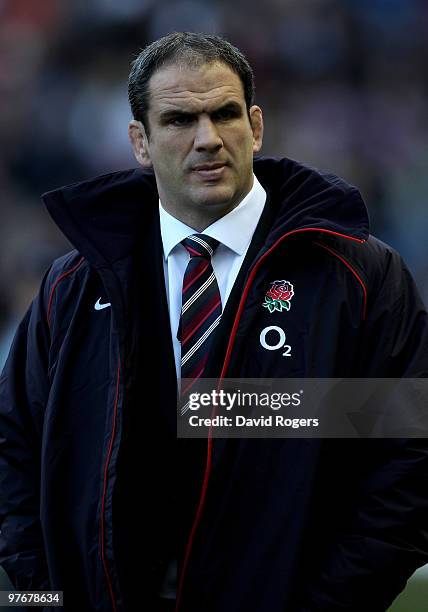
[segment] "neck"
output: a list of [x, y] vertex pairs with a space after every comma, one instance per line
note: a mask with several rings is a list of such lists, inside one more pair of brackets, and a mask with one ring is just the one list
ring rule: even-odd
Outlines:
[[226, 207], [222, 206], [221, 210], [213, 210], [211, 207], [210, 210], [202, 209], [204, 210], [189, 210], [177, 209], [166, 204], [161, 200], [162, 205], [167, 212], [180, 221], [198, 232], [201, 232], [235, 208], [237, 204]]
[[202, 205], [191, 207], [177, 206], [176, 203], [168, 201], [168, 199], [160, 196], [160, 200], [164, 209], [171, 215], [180, 221], [200, 233], [216, 221], [229, 213], [241, 203], [251, 190], [251, 188], [235, 200], [226, 203], [212, 204], [206, 206]]
[[173, 212], [170, 213], [184, 223], [198, 232], [202, 232], [216, 221], [225, 215], [231, 210], [228, 210], [218, 215], [206, 216], [208, 215], [195, 215], [191, 214], [178, 216]]

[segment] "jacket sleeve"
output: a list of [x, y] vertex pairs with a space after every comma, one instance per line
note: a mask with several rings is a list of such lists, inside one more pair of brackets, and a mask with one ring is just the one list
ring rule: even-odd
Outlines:
[[[309, 578], [298, 612], [335, 611], [360, 612], [365, 609], [371, 612], [384, 612], [404, 588], [408, 579], [417, 568], [428, 562], [428, 440], [420, 438], [366, 440], [371, 446], [375, 459], [369, 472], [362, 480], [358, 504], [351, 516], [332, 542], [315, 574]], [[428, 326], [427, 315], [409, 272], [398, 255], [389, 251], [387, 269], [373, 295], [366, 325], [364, 354], [370, 363], [368, 377], [409, 378], [428, 378]]]
[[48, 395], [48, 360], [49, 332], [46, 317], [46, 276], [40, 292], [32, 304], [18, 327], [8, 359], [0, 378], [0, 562], [17, 590], [50, 589], [40, 519], [40, 461], [43, 415]]

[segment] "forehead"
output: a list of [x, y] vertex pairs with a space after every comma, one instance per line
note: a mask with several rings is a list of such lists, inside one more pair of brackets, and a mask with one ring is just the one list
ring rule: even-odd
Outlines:
[[152, 76], [149, 82], [150, 101], [149, 106], [149, 111], [158, 112], [175, 108], [185, 110], [189, 112], [201, 112], [232, 101], [245, 105], [245, 99], [243, 85], [238, 75], [226, 64], [219, 62], [212, 62], [193, 67], [183, 65], [175, 63], [162, 66]]

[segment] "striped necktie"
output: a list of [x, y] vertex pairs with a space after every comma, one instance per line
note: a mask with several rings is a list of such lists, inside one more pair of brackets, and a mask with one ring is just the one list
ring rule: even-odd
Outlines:
[[[211, 263], [211, 258], [219, 244], [217, 240], [203, 234], [194, 234], [181, 242], [191, 256], [183, 280], [181, 318], [178, 338], [181, 342], [181, 378], [196, 379], [203, 375], [214, 331], [220, 321], [222, 312], [221, 298], [217, 281]], [[182, 393], [186, 393], [188, 389], [182, 389]]]

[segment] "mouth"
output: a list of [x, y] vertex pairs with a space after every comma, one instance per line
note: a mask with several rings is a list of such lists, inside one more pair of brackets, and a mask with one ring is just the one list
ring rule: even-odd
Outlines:
[[212, 181], [216, 181], [222, 177], [226, 168], [226, 164], [221, 162], [212, 162], [210, 163], [198, 164], [192, 167], [192, 173], [201, 178], [205, 180]]

